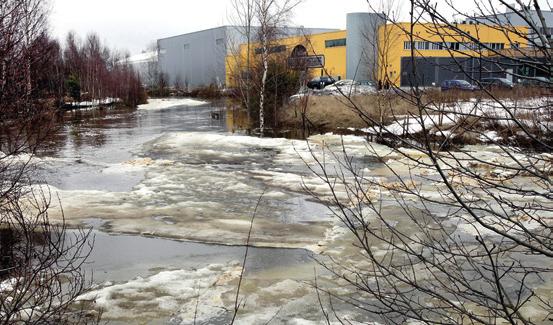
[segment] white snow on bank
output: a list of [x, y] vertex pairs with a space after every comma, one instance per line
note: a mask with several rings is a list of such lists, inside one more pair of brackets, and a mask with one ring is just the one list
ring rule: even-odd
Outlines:
[[[479, 100], [461, 101], [444, 106], [440, 105], [436, 106], [429, 105], [423, 116], [396, 116], [393, 122], [380, 128], [376, 126], [362, 129], [348, 128], [352, 131], [360, 131], [369, 134], [377, 134], [381, 132], [385, 134], [390, 134], [399, 136], [419, 133], [425, 129], [431, 133], [445, 137], [455, 137], [455, 134], [446, 129], [468, 118], [481, 117], [483, 123], [499, 124], [505, 126], [518, 127], [513, 118], [528, 127], [534, 126], [546, 131], [551, 129], [551, 122], [542, 119], [542, 117], [551, 115], [551, 98], [546, 97], [516, 101], [508, 100], [500, 102], [489, 100]], [[496, 134], [490, 137], [490, 133], [482, 133], [481, 142], [492, 142], [502, 139]]]
[[149, 99], [147, 104], [139, 105], [138, 108], [140, 110], [157, 110], [170, 108], [180, 106], [198, 106], [207, 104], [208, 102], [186, 98], [165, 98], [163, 99]]
[[90, 101], [74, 102], [68, 103], [69, 105], [79, 107], [90, 106], [90, 107], [94, 106], [105, 105], [110, 105], [112, 104], [121, 102], [121, 99], [117, 98], [105, 97], [107, 98], [101, 99], [95, 99]]

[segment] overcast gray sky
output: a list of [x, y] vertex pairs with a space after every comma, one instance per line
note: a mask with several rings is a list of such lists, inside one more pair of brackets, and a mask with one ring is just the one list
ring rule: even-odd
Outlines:
[[[133, 54], [138, 53], [146, 47], [148, 43], [156, 39], [218, 26], [228, 23], [228, 17], [231, 13], [229, 0], [111, 0], [52, 0], [51, 9], [50, 24], [53, 34], [60, 39], [64, 39], [66, 34], [72, 29], [83, 38], [89, 31], [94, 31], [112, 47], [127, 49]], [[347, 12], [368, 11], [368, 6], [365, 0], [306, 0], [296, 9], [293, 21], [294, 25], [302, 25], [306, 27], [345, 28]]]
[[[148, 44], [156, 39], [195, 31], [227, 24], [232, 11], [229, 0], [72, 0], [50, 0], [51, 11], [50, 22], [51, 30], [55, 36], [62, 40], [69, 31], [73, 30], [82, 37], [93, 30], [111, 47], [128, 50], [133, 54], [140, 53]], [[293, 23], [298, 26], [346, 29], [346, 13], [353, 12], [368, 11], [368, 6], [366, 0], [304, 0], [302, 4], [296, 8]], [[471, 1], [465, 1], [455, 0], [456, 6], [470, 10]]]

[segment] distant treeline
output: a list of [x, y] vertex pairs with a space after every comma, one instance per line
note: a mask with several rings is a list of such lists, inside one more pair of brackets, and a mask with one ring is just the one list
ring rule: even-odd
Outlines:
[[28, 103], [38, 100], [47, 101], [55, 106], [71, 101], [102, 99], [108, 97], [120, 98], [127, 105], [134, 106], [145, 101], [146, 97], [139, 74], [126, 62], [126, 56], [103, 45], [97, 35], [91, 34], [81, 41], [73, 32], [68, 35], [63, 45], [49, 34], [47, 27], [47, 13], [41, 1], [10, 1], [0, 6], [0, 101], [4, 114], [7, 110], [24, 110]]
[[116, 51], [113, 51], [101, 44], [98, 36], [94, 34], [89, 34], [84, 41], [81, 41], [71, 32], [67, 37], [63, 52], [56, 52], [61, 59], [55, 58], [54, 60], [63, 62], [63, 71], [64, 89], [71, 97], [81, 99], [78, 94], [87, 94], [85, 100], [110, 97], [122, 99], [124, 103], [133, 106], [145, 102], [146, 98], [145, 92], [139, 75], [127, 61], [128, 55], [124, 55]]

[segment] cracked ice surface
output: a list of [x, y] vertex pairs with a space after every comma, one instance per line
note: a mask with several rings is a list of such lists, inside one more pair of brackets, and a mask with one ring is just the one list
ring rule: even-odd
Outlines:
[[[355, 155], [362, 157], [370, 154], [363, 139], [356, 137], [342, 137], [329, 134], [310, 138], [310, 145], [306, 141], [229, 135], [220, 133], [170, 132], [144, 144], [138, 151], [135, 159], [102, 167], [101, 173], [115, 178], [120, 174], [132, 173], [145, 175], [130, 191], [74, 190], [52, 189], [60, 195], [67, 221], [77, 223], [89, 218], [99, 218], [105, 220], [104, 229], [114, 232], [131, 233], [198, 241], [228, 244], [243, 244], [253, 209], [260, 195], [266, 192], [256, 219], [252, 240], [253, 244], [260, 246], [314, 248], [332, 224], [326, 208], [301, 192], [304, 186], [323, 195], [329, 195], [328, 187], [308, 170], [305, 163], [315, 165], [311, 150], [322, 155], [322, 147], [340, 151], [342, 144]], [[333, 156], [327, 152], [326, 163], [333, 164]]]

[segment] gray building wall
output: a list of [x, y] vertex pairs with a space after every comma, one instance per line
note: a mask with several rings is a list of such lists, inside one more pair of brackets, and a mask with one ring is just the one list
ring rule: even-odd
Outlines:
[[[235, 26], [223, 26], [206, 30], [171, 37], [158, 40], [159, 56], [159, 66], [161, 71], [167, 73], [171, 86], [179, 78], [183, 85], [193, 88], [204, 85], [215, 84], [222, 87], [225, 83], [226, 77], [226, 56], [239, 45], [245, 43], [246, 39], [243, 35], [243, 27]], [[288, 27], [283, 29], [281, 37], [285, 37], [295, 35], [321, 33], [331, 31], [335, 29], [306, 28], [300, 28]], [[259, 28], [253, 27], [252, 34], [254, 38]]]
[[[520, 8], [520, 11], [516, 12], [509, 11], [504, 13], [500, 13], [495, 16], [486, 16], [470, 18], [465, 20], [464, 23], [480, 23], [489, 25], [499, 23], [503, 25], [520, 26], [530, 26], [528, 22], [523, 17], [532, 22], [533, 25], [539, 30], [541, 34], [544, 34], [543, 26], [539, 17], [535, 10], [525, 9]], [[547, 27], [549, 30], [549, 34], [553, 34], [553, 11], [542, 11]], [[530, 40], [530, 47], [534, 44], [540, 46], [542, 43], [536, 31], [531, 28], [529, 31], [528, 39]]]
[[225, 64], [227, 32], [228, 28], [225, 26], [171, 37], [158, 40], [159, 56], [159, 66], [160, 70], [168, 75], [170, 84], [174, 84], [179, 77], [183, 85], [187, 85], [192, 88], [213, 83], [218, 84], [224, 83], [225, 77]]
[[384, 14], [370, 13], [347, 13], [346, 68], [346, 78], [356, 80], [375, 80], [376, 72], [378, 62], [378, 58], [377, 54], [378, 50], [378, 27], [385, 23]]
[[514, 68], [516, 63], [505, 60], [496, 60], [489, 58], [482, 59], [476, 58], [466, 58], [458, 57], [454, 58], [448, 57], [419, 57], [415, 58], [416, 72], [416, 78], [413, 72], [413, 59], [409, 57], [403, 57], [401, 60], [401, 87], [409, 87], [415, 85], [425, 87], [440, 86], [443, 81], [448, 80], [465, 80], [472, 83], [476, 80], [493, 77], [502, 78], [507, 78], [506, 68]]

